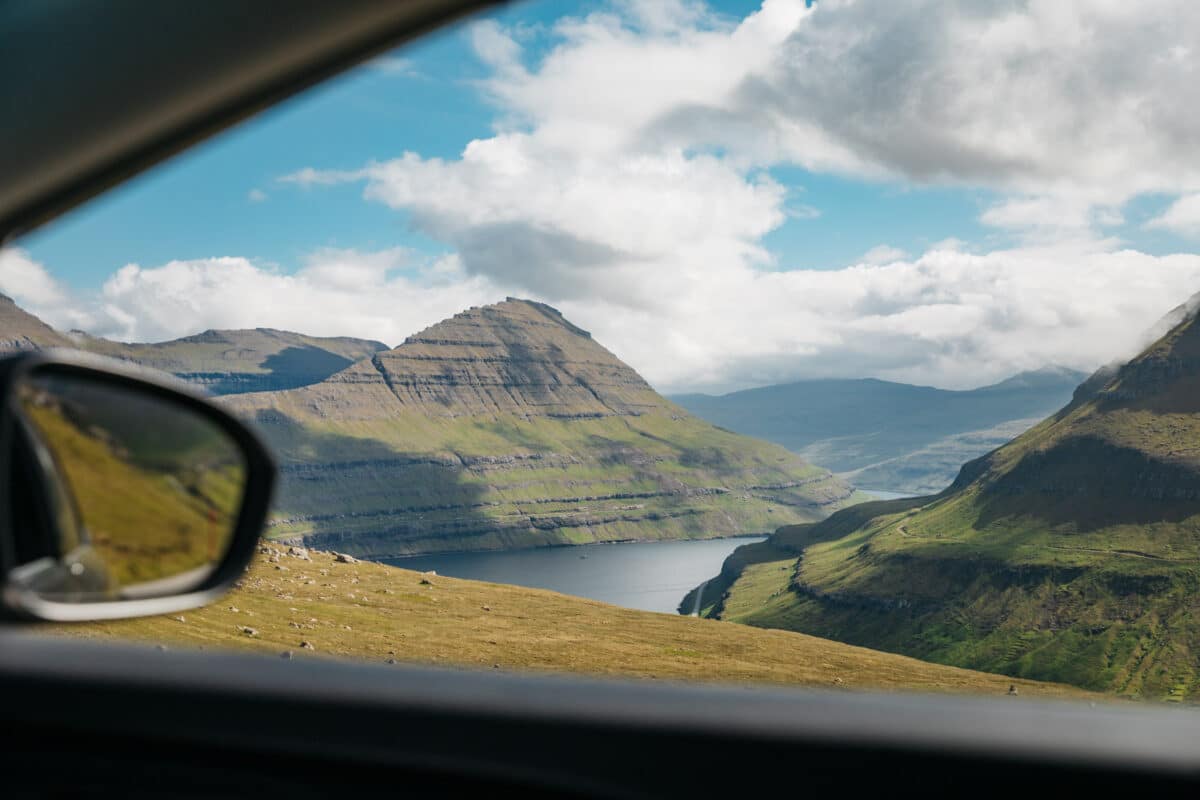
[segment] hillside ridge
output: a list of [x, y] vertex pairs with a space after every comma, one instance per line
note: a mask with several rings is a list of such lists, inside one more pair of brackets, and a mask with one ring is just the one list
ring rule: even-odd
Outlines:
[[1124, 365], [1101, 371], [1072, 402], [1011, 442], [963, 466], [953, 486], [938, 495], [855, 507], [814, 524], [781, 528], [758, 555], [787, 567], [782, 593], [771, 595], [753, 587], [767, 574], [748, 569], [724, 580], [724, 596], [703, 598], [713, 614], [754, 624], [797, 630], [946, 663], [1139, 696], [1183, 700], [1200, 691], [1200, 486], [1200, 321], [1184, 313], [1175, 326]]

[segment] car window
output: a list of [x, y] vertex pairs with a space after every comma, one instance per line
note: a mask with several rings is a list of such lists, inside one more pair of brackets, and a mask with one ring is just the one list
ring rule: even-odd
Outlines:
[[281, 486], [255, 562], [236, 590], [218, 603], [186, 614], [53, 628], [55, 635], [137, 639], [180, 648], [238, 648], [288, 656], [829, 688], [971, 692], [997, 696], [1192, 702], [1200, 688], [1196, 573], [1200, 560], [1200, 300], [1200, 176], [1193, 105], [1200, 13], [1183, 1], [1146, 7], [1098, 2], [1006, 4], [599, 0], [574, 7], [535, 0], [469, 19], [373, 60], [202, 145], [0, 251], [0, 342], [6, 350], [68, 346], [134, 362], [196, 383], [260, 431], [281, 462]]

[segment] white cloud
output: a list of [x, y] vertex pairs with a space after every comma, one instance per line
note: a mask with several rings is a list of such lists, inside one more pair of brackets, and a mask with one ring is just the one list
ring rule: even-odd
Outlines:
[[[1200, 287], [1200, 256], [1154, 257], [1122, 248], [1104, 229], [1121, 223], [1121, 204], [1142, 192], [1186, 193], [1200, 190], [1200, 167], [1193, 157], [1200, 107], [1189, 103], [1198, 70], [1188, 43], [1200, 35], [1200, 16], [1182, 1], [964, 4], [943, 0], [913, 3], [773, 0], [736, 25], [693, 4], [627, 0], [612, 12], [562, 20], [554, 28], [558, 44], [539, 58], [522, 50], [522, 37], [490, 21], [472, 27], [473, 47], [493, 74], [479, 86], [498, 106], [494, 135], [468, 143], [455, 160], [410, 153], [350, 170], [302, 169], [280, 180], [306, 188], [362, 180], [366, 198], [405, 212], [412, 225], [454, 253], [415, 270], [401, 253], [320, 252], [293, 274], [235, 257], [122, 268], [96, 296], [43, 306], [52, 322], [71, 313], [123, 338], [167, 338], [209, 327], [267, 326], [368, 337], [393, 342], [462, 308], [516, 294], [551, 301], [664, 390], [724, 389], [811, 376], [876, 376], [947, 386], [974, 386], [1049, 363], [1088, 369], [1129, 351], [1141, 331]], [[981, 219], [1022, 244], [1001, 249], [946, 240], [916, 258], [880, 244], [847, 269], [809, 272], [766, 251], [762, 238], [790, 218], [814, 216], [822, 198], [797, 206], [765, 169], [786, 164], [861, 177], [983, 186], [999, 197]], [[1178, 203], [1151, 226], [1184, 226], [1189, 209]]]
[[262, 190], [257, 188], [252, 188], [247, 194], [247, 199], [253, 203], [260, 203], [265, 201], [268, 199], [268, 195]]
[[[1200, 288], [1200, 255], [1156, 257], [1130, 251], [1091, 251], [1069, 248], [1024, 248], [976, 255], [953, 249], [933, 249], [915, 259], [826, 271], [771, 272], [745, 266], [710, 274], [679, 275], [655, 297], [640, 280], [635, 288], [645, 302], [635, 306], [618, 297], [572, 297], [555, 305], [663, 391], [727, 390], [806, 377], [877, 377], [960, 388], [987, 384], [1021, 370], [1055, 364], [1088, 370], [1140, 347], [1138, 336], [1169, 309]], [[57, 328], [76, 327], [123, 340], [161, 340], [212, 328], [275, 327], [319, 335], [353, 335], [393, 343], [468, 306], [496, 302], [509, 293], [549, 300], [544, 294], [465, 274], [456, 255], [413, 269], [403, 251], [365, 252], [327, 250], [315, 254], [293, 275], [237, 257], [179, 261], [149, 268], [129, 264], [112, 275], [97, 294], [77, 297], [34, 288], [25, 298], [39, 297], [48, 304], [29, 307]], [[23, 254], [0, 253], [0, 288], [13, 292], [10, 274], [45, 274], [44, 268]]]
[[403, 249], [370, 253], [325, 249], [314, 254], [292, 274], [238, 257], [174, 261], [151, 268], [129, 263], [109, 276], [98, 292], [72, 293], [49, 277], [46, 268], [19, 249], [0, 250], [0, 289], [13, 295], [19, 304], [59, 329], [80, 328], [94, 334], [126, 341], [158, 341], [192, 334], [208, 328], [270, 327], [319, 335], [344, 335], [378, 339], [393, 345], [414, 332], [470, 306], [494, 301], [506, 291], [486, 280], [465, 275], [456, 256], [449, 256], [414, 267]]
[[895, 262], [905, 258], [908, 254], [904, 250], [883, 244], [874, 247], [869, 250], [860, 257], [861, 262], [867, 264], [877, 265]]
[[421, 77], [421, 74], [411, 59], [392, 55], [386, 55], [375, 58], [366, 64], [369, 68], [383, 74], [398, 77]]
[[23, 249], [14, 247], [0, 248], [0, 291], [8, 295], [22, 306], [43, 308], [64, 302], [68, 294], [67, 289], [54, 279], [44, 265], [36, 261]]
[[1166, 230], [1188, 237], [1200, 238], [1200, 193], [1195, 193], [1178, 198], [1166, 211], [1146, 223], [1145, 228]]
[[[1111, 359], [1160, 314], [1200, 287], [1195, 257], [1157, 258], [1125, 250], [1104, 229], [1121, 223], [1121, 205], [1136, 193], [1200, 188], [1192, 147], [1200, 112], [1177, 99], [1190, 94], [1197, 66], [1185, 44], [1200, 34], [1200, 17], [1181, 2], [1158, 0], [1147, 7], [1107, 1], [963, 4], [942, 0], [906, 4], [825, 0], [808, 10], [802, 0], [770, 0], [756, 13], [732, 25], [692, 6], [629, 1], [614, 11], [558, 21], [558, 44], [538, 60], [523, 51], [519, 38], [492, 21], [473, 28], [474, 47], [494, 74], [481, 85], [499, 106], [496, 135], [468, 143], [458, 160], [426, 159], [416, 152], [351, 171], [303, 170], [286, 179], [306, 185], [362, 180], [366, 197], [406, 212], [416, 228], [455, 249], [467, 273], [555, 302], [663, 387], [748, 385], [811, 375], [876, 375], [946, 385], [971, 385], [1049, 363], [1088, 368]], [[1024, 244], [996, 251], [949, 241], [910, 261], [901, 251], [874, 248], [859, 266], [824, 273], [796, 270], [763, 249], [762, 237], [796, 214], [783, 188], [762, 171], [778, 163], [857, 176], [985, 187], [1001, 197], [980, 219]]]

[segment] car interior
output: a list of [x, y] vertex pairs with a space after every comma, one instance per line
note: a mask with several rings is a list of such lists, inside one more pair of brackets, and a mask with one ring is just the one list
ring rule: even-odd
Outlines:
[[[0, 371], [4, 589], [0, 649], [5, 796], [345, 797], [356, 791], [599, 797], [706, 797], [766, 792], [1072, 793], [1132, 790], [1144, 795], [1193, 790], [1200, 777], [1200, 717], [1186, 708], [1008, 697], [745, 687], [571, 676], [547, 673], [307, 659], [48, 636], [38, 631], [47, 622], [175, 613], [213, 602], [235, 585], [259, 547], [277, 467], [255, 432], [184, 384], [165, 383], [136, 370], [49, 351], [7, 358]], [[8, 242], [265, 108], [411, 39], [493, 4], [476, 0], [214, 0], [191, 3], [20, 1], [0, 3], [0, 92], [4, 137], [0, 157], [0, 242]], [[55, 472], [71, 472], [72, 435], [100, 427], [128, 439], [129, 463], [109, 469], [160, 469], [177, 483], [185, 473], [121, 426], [139, 402], [138, 426], [217, 470], [236, 490], [221, 507], [224, 489], [187, 485], [189, 499], [203, 495], [213, 508], [194, 522], [199, 550], [170, 551], [171, 568], [158, 573], [116, 560], [97, 567], [106, 539], [90, 540], [75, 518], [88, 515], [88, 497], [66, 498]]]

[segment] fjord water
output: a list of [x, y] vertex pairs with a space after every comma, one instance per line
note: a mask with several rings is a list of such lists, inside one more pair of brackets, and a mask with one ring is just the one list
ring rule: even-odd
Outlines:
[[674, 613], [686, 593], [719, 572], [726, 557], [738, 546], [762, 540], [766, 537], [739, 537], [712, 540], [606, 544], [503, 551], [454, 553], [393, 559], [386, 562], [403, 568], [422, 571], [435, 570], [439, 575], [547, 589], [635, 609]]

